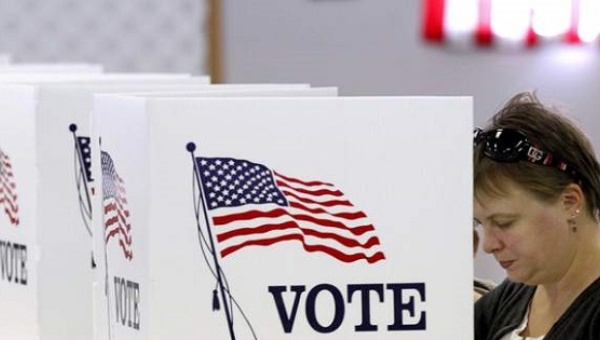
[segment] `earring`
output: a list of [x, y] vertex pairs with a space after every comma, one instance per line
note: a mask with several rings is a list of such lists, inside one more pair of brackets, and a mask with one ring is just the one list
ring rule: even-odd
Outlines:
[[569, 219], [568, 222], [570, 229], [572, 233], [576, 233], [577, 231], [577, 225], [575, 219]]
[[571, 232], [576, 233], [577, 231], [577, 226], [576, 219], [578, 216], [580, 212], [580, 211], [578, 208], [575, 212], [567, 222], [568, 222]]

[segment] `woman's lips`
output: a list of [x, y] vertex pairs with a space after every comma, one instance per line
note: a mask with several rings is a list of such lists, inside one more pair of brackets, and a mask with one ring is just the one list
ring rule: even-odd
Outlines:
[[515, 262], [513, 261], [499, 261], [500, 266], [504, 269], [506, 270]]

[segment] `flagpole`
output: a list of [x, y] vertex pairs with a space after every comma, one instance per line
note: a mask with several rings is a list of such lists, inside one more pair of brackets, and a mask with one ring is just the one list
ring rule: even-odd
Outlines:
[[229, 332], [232, 340], [235, 340], [235, 335], [233, 325], [232, 311], [229, 310], [229, 305], [227, 301], [224, 287], [221, 272], [221, 268], [218, 262], [218, 259], [210, 226], [204, 196], [199, 170], [197, 166], [196, 159], [194, 153], [196, 147], [195, 143], [191, 142], [187, 144], [186, 149], [190, 152], [194, 166], [194, 171], [200, 192], [200, 199], [202, 204], [208, 237], [210, 241], [211, 251], [215, 265], [215, 269], [217, 277], [217, 281], [219, 286], [229, 329]]
[[105, 234], [103, 231], [102, 236], [102, 242], [104, 250], [105, 270], [105, 292], [107, 304], [108, 331], [109, 339], [112, 339], [111, 332], [112, 334], [111, 325], [111, 310], [110, 297], [109, 282], [108, 269], [107, 248], [107, 244], [105, 238]]
[[[105, 291], [107, 307], [108, 331], [109, 340], [112, 339], [111, 320], [111, 311], [110, 296], [108, 268], [107, 243], [105, 238], [106, 234], [104, 228], [105, 230], [104, 219], [104, 209], [101, 209], [100, 217], [101, 216], [103, 217], [101, 222], [102, 226], [102, 241], [104, 253], [105, 267]], [[100, 167], [101, 179], [102, 177], [102, 158], [101, 139], [99, 139], [98, 148], [99, 153], [100, 152]], [[101, 182], [100, 185], [102, 189], [102, 201], [104, 198], [104, 193], [103, 186], [105, 184]]]

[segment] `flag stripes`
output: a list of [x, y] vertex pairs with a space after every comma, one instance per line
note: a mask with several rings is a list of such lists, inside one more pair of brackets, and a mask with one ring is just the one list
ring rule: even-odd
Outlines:
[[364, 212], [354, 206], [347, 198], [344, 193], [332, 184], [320, 181], [307, 181], [273, 172], [264, 165], [241, 160], [226, 158], [196, 158], [200, 178], [217, 239], [221, 248], [221, 256], [225, 257], [250, 246], [266, 246], [289, 241], [300, 242], [305, 251], [324, 253], [342, 262], [351, 262], [363, 260], [371, 264], [386, 258], [380, 248], [380, 242], [371, 223]]
[[11, 224], [15, 226], [19, 225], [19, 218], [18, 216], [19, 208], [17, 200], [17, 190], [11, 162], [9, 156], [0, 149], [0, 205], [3, 209]]
[[131, 248], [132, 244], [131, 225], [129, 221], [130, 213], [127, 206], [127, 202], [125, 186], [124, 182], [115, 169], [113, 161], [110, 155], [106, 151], [101, 151], [101, 160], [103, 181], [102, 185], [103, 191], [105, 238], [107, 245], [111, 238], [115, 237], [127, 260], [131, 260], [133, 256]]

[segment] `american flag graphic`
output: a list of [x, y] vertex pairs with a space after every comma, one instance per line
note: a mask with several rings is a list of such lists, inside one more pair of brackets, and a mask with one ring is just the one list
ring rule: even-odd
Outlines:
[[195, 159], [206, 203], [220, 249], [221, 257], [225, 257], [249, 246], [268, 246], [279, 242], [292, 241], [299, 242], [305, 251], [324, 253], [340, 261], [348, 263], [361, 260], [374, 263], [385, 259], [373, 226], [364, 212], [354, 206], [339, 189], [332, 184], [319, 181], [307, 181], [283, 175], [270, 169], [263, 165], [233, 158], [209, 158], [199, 157]]
[[0, 207], [2, 207], [9, 220], [12, 225], [17, 226], [19, 223], [18, 211], [19, 209], [17, 201], [17, 194], [12, 165], [9, 156], [4, 151], [0, 149]]
[[84, 175], [86, 182], [93, 182], [91, 171], [91, 154], [90, 141], [90, 137], [81, 136], [77, 136], [76, 139], [78, 150], [80, 150], [81, 155], [80, 162], [82, 172]]
[[131, 248], [132, 244], [131, 227], [129, 220], [130, 213], [127, 207], [127, 203], [126, 192], [124, 182], [117, 172], [111, 157], [107, 152], [101, 150], [101, 157], [103, 200], [104, 221], [105, 231], [105, 242], [108, 243], [112, 237], [116, 237], [126, 259], [131, 260], [133, 256]]

